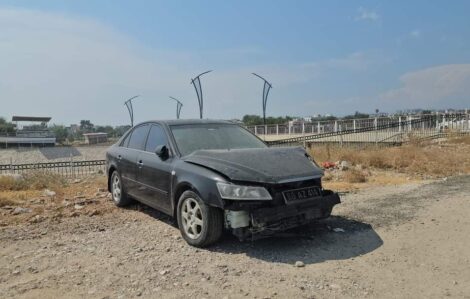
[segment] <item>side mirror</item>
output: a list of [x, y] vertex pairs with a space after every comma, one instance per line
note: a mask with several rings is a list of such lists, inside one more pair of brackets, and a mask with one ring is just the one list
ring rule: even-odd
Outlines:
[[161, 158], [163, 160], [167, 159], [169, 156], [169, 151], [167, 146], [165, 145], [158, 145], [155, 150], [155, 154]]

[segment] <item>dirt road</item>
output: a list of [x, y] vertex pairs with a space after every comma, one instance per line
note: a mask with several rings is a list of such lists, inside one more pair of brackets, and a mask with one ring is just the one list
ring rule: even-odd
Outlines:
[[[181, 239], [178, 231], [165, 216], [139, 205], [102, 215], [65, 218], [57, 222], [43, 222], [35, 224], [15, 225], [0, 228], [0, 297], [5, 298], [191, 298], [430, 298], [470, 298], [470, 176], [461, 176], [424, 185], [409, 185], [368, 189], [343, 196], [343, 203], [334, 210], [332, 218], [273, 238], [252, 242], [242, 243], [227, 235], [219, 245], [206, 249], [191, 248]], [[303, 267], [294, 267], [295, 261], [302, 261]]]

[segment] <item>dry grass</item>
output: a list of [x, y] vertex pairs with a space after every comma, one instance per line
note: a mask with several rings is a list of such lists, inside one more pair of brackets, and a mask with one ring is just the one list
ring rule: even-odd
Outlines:
[[11, 199], [4, 196], [0, 196], [0, 207], [9, 206], [13, 206], [17, 204], [17, 202]]
[[409, 175], [419, 175], [429, 177], [442, 177], [459, 174], [466, 174], [470, 173], [470, 146], [465, 143], [470, 137], [460, 139], [458, 143], [452, 138], [450, 142], [443, 144], [417, 143], [396, 147], [378, 148], [374, 146], [359, 149], [346, 147], [324, 146], [315, 146], [309, 151], [317, 162], [333, 161], [347, 161], [355, 165], [360, 165], [365, 168], [383, 170], [391, 170]]
[[470, 145], [470, 135], [465, 135], [467, 136], [454, 136], [447, 141], [448, 143], [453, 144], [463, 144]]
[[[72, 180], [67, 181], [60, 177], [53, 175], [44, 176], [46, 175], [31, 174], [24, 177], [24, 182], [15, 182], [9, 179], [2, 178], [0, 193], [0, 227], [12, 224], [39, 221], [34, 217], [40, 217], [41, 221], [56, 221], [63, 217], [70, 217], [98, 215], [116, 211], [112, 202], [107, 197], [106, 185], [107, 181], [105, 176], [93, 176], [82, 178], [78, 181]], [[18, 207], [29, 208], [33, 211], [27, 213], [15, 215], [11, 207]], [[47, 196], [44, 192], [45, 187], [55, 192], [56, 196]], [[83, 205], [82, 209], [75, 209], [76, 204]], [[9, 208], [1, 208], [6, 206], [12, 206]]]
[[40, 190], [48, 188], [63, 188], [66, 184], [66, 180], [60, 176], [56, 174], [43, 172], [32, 172], [22, 176], [21, 178], [15, 178], [11, 176], [0, 176], [0, 191], [8, 191], [31, 190]]
[[360, 171], [355, 169], [350, 169], [345, 172], [344, 177], [345, 181], [349, 183], [362, 183], [366, 182], [366, 175]]

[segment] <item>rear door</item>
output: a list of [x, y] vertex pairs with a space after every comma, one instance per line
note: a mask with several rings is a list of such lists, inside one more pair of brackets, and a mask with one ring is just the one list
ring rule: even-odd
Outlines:
[[121, 161], [119, 162], [121, 174], [126, 191], [130, 195], [134, 197], [138, 197], [137, 187], [139, 187], [137, 183], [137, 174], [139, 169], [137, 163], [138, 156], [144, 147], [147, 136], [149, 129], [149, 124], [145, 124], [135, 127], [131, 133], [129, 140], [125, 148], [121, 152], [120, 156], [116, 157]]
[[174, 159], [171, 151], [168, 158], [163, 159], [156, 155], [155, 150], [157, 146], [164, 145], [170, 148], [166, 132], [163, 127], [157, 124], [152, 124], [149, 132], [144, 151], [140, 153], [137, 161], [140, 168], [138, 175], [138, 180], [140, 185], [139, 190], [139, 195], [146, 203], [167, 213], [171, 213], [170, 192], [171, 177], [172, 163]]

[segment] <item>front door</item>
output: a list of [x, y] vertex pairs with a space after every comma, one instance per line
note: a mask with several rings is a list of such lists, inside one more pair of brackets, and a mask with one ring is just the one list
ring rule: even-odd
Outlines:
[[139, 195], [141, 199], [150, 205], [163, 211], [170, 214], [172, 213], [171, 209], [170, 188], [173, 157], [171, 152], [167, 158], [162, 158], [156, 155], [155, 150], [157, 146], [162, 145], [169, 146], [168, 139], [164, 130], [160, 125], [155, 124], [151, 126], [144, 151], [139, 154], [137, 162], [139, 166], [138, 179], [140, 185], [139, 190]]

